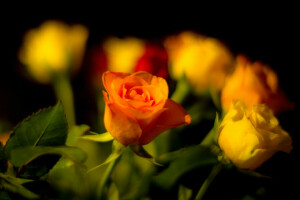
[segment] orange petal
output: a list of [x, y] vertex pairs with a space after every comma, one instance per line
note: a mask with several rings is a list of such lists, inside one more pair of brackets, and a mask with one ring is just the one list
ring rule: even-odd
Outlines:
[[154, 76], [151, 81], [151, 84], [152, 86], [160, 89], [162, 95], [166, 98], [168, 98], [168, 96], [169, 90], [168, 85], [165, 79], [162, 79], [164, 78]]
[[147, 84], [151, 84], [151, 81], [153, 77], [153, 75], [147, 72], [141, 71], [137, 72], [136, 72], [132, 74], [132, 76], [137, 77], [147, 82]]
[[136, 76], [134, 75], [137, 73], [134, 73], [132, 74], [129, 76], [128, 76], [124, 79], [124, 83], [130, 87], [136, 86], [140, 86], [149, 85], [147, 78], [145, 81], [142, 77]]
[[127, 105], [126, 101], [125, 101], [120, 97], [118, 93], [120, 88], [123, 83], [124, 78], [130, 75], [131, 74], [121, 72], [117, 72], [105, 71], [102, 76], [103, 84], [105, 89], [109, 95], [109, 101], [112, 102], [118, 102], [118, 104], [122, 104]]
[[123, 145], [135, 144], [138, 140], [142, 133], [142, 131], [138, 123], [133, 119], [129, 117], [121, 111], [117, 105], [113, 103], [106, 103], [105, 107], [104, 122], [106, 128], [109, 133]]
[[161, 102], [160, 104], [154, 106], [149, 108], [150, 109], [144, 108], [136, 109], [134, 108], [122, 106], [119, 106], [119, 107], [122, 111], [124, 113], [131, 118], [136, 120], [139, 124], [142, 129], [149, 129], [146, 127], [148, 127], [156, 123], [162, 112], [163, 113], [165, 109], [164, 107], [163, 109], [164, 103], [165, 102]]
[[161, 115], [157, 124], [158, 125], [156, 126], [178, 127], [176, 126], [186, 125], [191, 123], [191, 118], [190, 116], [181, 105], [177, 103], [170, 99], [168, 99], [164, 107], [168, 109]]
[[169, 99], [168, 99], [165, 105], [164, 110], [157, 120], [155, 124], [151, 127], [153, 129], [143, 130], [144, 131], [141, 137], [138, 141], [139, 145], [144, 145], [149, 143], [150, 142], [160, 134], [165, 131], [171, 128], [183, 125], [186, 125], [191, 123], [191, 118], [190, 116], [184, 109], [181, 105]]
[[104, 87], [109, 94], [111, 94], [113, 88], [112, 87], [113, 84], [112, 83], [118, 79], [118, 80], [121, 79], [121, 80], [125, 78], [125, 77], [131, 75], [127, 73], [117, 72], [116, 72], [107, 71], [103, 73], [102, 78], [103, 83]]
[[140, 72], [133, 73], [132, 76], [138, 77], [139, 78], [147, 82], [148, 85], [151, 85], [160, 89], [162, 94], [167, 98], [168, 96], [168, 86], [166, 80], [160, 77], [154, 76], [151, 74], [147, 72], [140, 71]]

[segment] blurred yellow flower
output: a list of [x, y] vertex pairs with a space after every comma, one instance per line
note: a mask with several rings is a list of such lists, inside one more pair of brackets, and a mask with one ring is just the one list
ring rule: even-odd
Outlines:
[[262, 104], [256, 104], [251, 109], [247, 108], [241, 100], [237, 100], [232, 102], [230, 109], [224, 118], [220, 126], [218, 141], [220, 147], [228, 158], [238, 167], [243, 169], [254, 170], [271, 157], [278, 151], [282, 151], [289, 153], [292, 149], [292, 140], [288, 133], [282, 129], [277, 118], [274, 115], [272, 111], [266, 106]]
[[74, 25], [70, 26], [59, 21], [50, 21], [45, 22], [38, 28], [30, 30], [25, 34], [24, 41], [19, 53], [19, 59], [27, 68], [30, 75], [39, 82], [46, 84], [50, 82], [55, 74], [63, 74], [77, 71], [81, 65], [85, 49], [86, 41], [88, 37], [88, 29], [81, 25]]
[[145, 49], [145, 45], [143, 40], [137, 38], [131, 37], [129, 37], [122, 39], [115, 37], [109, 37], [104, 41], [103, 46], [104, 51], [107, 56], [107, 69], [114, 72], [122, 72], [131, 73], [133, 72], [135, 67], [138, 60], [144, 53]]
[[207, 90], [212, 87], [217, 90], [220, 90], [223, 86], [227, 74], [231, 72], [233, 67], [232, 63], [233, 61], [233, 57], [229, 49], [218, 40], [210, 37], [206, 37], [196, 33], [188, 31], [186, 31], [176, 35], [170, 36], [166, 38], [164, 44], [169, 54], [170, 70], [171, 75], [175, 80], [179, 80], [184, 75], [185, 75], [191, 86], [197, 93], [200, 93]]
[[234, 73], [230, 76], [228, 78], [222, 90], [221, 97], [221, 102], [224, 110], [227, 111], [230, 105], [233, 100], [242, 99], [246, 105], [246, 106], [251, 107], [255, 104], [265, 104], [272, 109], [275, 114], [281, 111], [293, 108], [293, 103], [289, 102], [288, 100], [279, 87], [277, 75], [271, 68], [258, 61], [254, 62], [255, 63], [250, 62], [248, 58], [242, 55], [238, 55], [236, 59], [236, 67]]

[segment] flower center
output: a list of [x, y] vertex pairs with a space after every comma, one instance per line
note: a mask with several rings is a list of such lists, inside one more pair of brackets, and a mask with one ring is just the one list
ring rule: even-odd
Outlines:
[[133, 86], [129, 84], [124, 84], [122, 88], [119, 92], [119, 95], [124, 99], [135, 107], [147, 106], [151, 106], [155, 104], [155, 102], [153, 98], [150, 93], [145, 86]]
[[128, 99], [130, 99], [138, 101], [146, 101], [148, 100], [147, 96], [148, 97], [142, 90], [143, 89], [132, 89], [124, 96]]

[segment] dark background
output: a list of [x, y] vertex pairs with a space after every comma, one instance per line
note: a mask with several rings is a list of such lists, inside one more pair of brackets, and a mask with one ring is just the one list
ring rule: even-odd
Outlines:
[[[269, 65], [277, 72], [280, 85], [290, 100], [295, 102], [295, 110], [286, 112], [279, 116], [282, 127], [290, 133], [294, 141], [294, 149], [292, 154], [286, 159], [288, 166], [282, 163], [278, 166], [269, 166], [277, 169], [274, 173], [280, 172], [278, 181], [274, 183], [274, 192], [283, 196], [295, 191], [291, 180], [298, 180], [298, 166], [296, 162], [299, 157], [299, 145], [298, 126], [299, 122], [298, 107], [299, 79], [298, 71], [299, 65], [299, 22], [299, 16], [292, 5], [286, 7], [279, 5], [277, 9], [266, 7], [262, 8], [258, 5], [249, 8], [249, 4], [227, 10], [220, 5], [219, 9], [196, 4], [187, 6], [177, 5], [177, 10], [170, 7], [161, 8], [160, 5], [146, 4], [142, 6], [128, 8], [118, 4], [109, 6], [103, 5], [89, 5], [81, 3], [68, 7], [61, 8], [59, 4], [48, 4], [34, 5], [34, 7], [23, 7], [23, 5], [17, 5], [6, 7], [2, 7], [0, 47], [1, 51], [0, 70], [0, 118], [14, 125], [33, 112], [45, 107], [55, 104], [56, 100], [51, 86], [38, 84], [27, 79], [22, 75], [22, 67], [17, 59], [17, 52], [22, 43], [22, 38], [25, 31], [38, 26], [46, 19], [58, 19], [70, 23], [81, 23], [91, 30], [88, 42], [88, 49], [100, 43], [103, 38], [108, 35], [123, 36], [133, 36], [152, 39], [159, 39], [171, 34], [186, 30], [192, 30], [222, 40], [231, 50], [234, 54], [244, 53], [252, 60], [259, 60]], [[90, 123], [81, 114], [94, 108], [95, 102], [89, 98], [89, 94], [83, 76], [87, 70], [82, 68], [83, 72], [72, 80], [75, 90], [78, 123]], [[281, 162], [274, 160], [277, 165]]]
[[[152, 39], [159, 39], [171, 34], [186, 30], [193, 30], [220, 39], [231, 49], [234, 54], [244, 53], [252, 60], [259, 60], [271, 66], [278, 74], [281, 86], [291, 101], [296, 101], [299, 84], [297, 80], [298, 74], [299, 47], [298, 14], [290, 8], [280, 7], [276, 10], [256, 7], [247, 10], [248, 5], [229, 10], [212, 7], [206, 7], [199, 5], [192, 5], [186, 6], [177, 5], [177, 9], [160, 7], [151, 4], [138, 7], [121, 7], [124, 5], [100, 5], [77, 4], [67, 7], [62, 7], [55, 3], [34, 7], [20, 5], [1, 8], [8, 13], [1, 13], [1, 33], [0, 42], [1, 46], [0, 81], [0, 117], [14, 122], [18, 121], [29, 113], [52, 102], [54, 97], [50, 93], [51, 87], [37, 84], [29, 81], [21, 75], [23, 69], [18, 62], [17, 53], [22, 43], [22, 38], [25, 32], [29, 29], [38, 27], [46, 19], [58, 19], [70, 23], [80, 23], [88, 27], [90, 31], [88, 49], [98, 44], [107, 35], [124, 36], [134, 36]], [[74, 81], [81, 78], [76, 76]]]

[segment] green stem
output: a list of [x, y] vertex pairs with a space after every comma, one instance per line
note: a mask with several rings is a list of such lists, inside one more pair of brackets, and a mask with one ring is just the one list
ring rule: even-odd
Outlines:
[[100, 179], [99, 185], [97, 189], [97, 195], [96, 193], [97, 199], [104, 199], [103, 194], [104, 190], [109, 178], [111, 175], [113, 170], [117, 163], [120, 158], [119, 156], [116, 160], [115, 158], [113, 161], [112, 160], [106, 169], [101, 180]]
[[154, 168], [152, 165], [145, 173], [141, 178], [139, 184], [137, 185], [136, 192], [130, 199], [137, 200], [142, 199], [143, 196], [145, 192], [149, 189], [150, 185], [150, 181], [155, 172]]
[[208, 177], [207, 178], [202, 185], [196, 196], [195, 200], [199, 200], [203, 199], [204, 196], [208, 188], [222, 168], [222, 164], [220, 162], [219, 164], [215, 165], [212, 170]]
[[220, 95], [219, 91], [218, 91], [214, 88], [210, 88], [209, 91], [211, 98], [215, 106], [218, 110], [222, 110], [222, 108], [220, 100]]
[[70, 127], [75, 125], [76, 124], [75, 115], [74, 104], [74, 100], [72, 88], [70, 81], [70, 80], [67, 76], [59, 75], [54, 78], [53, 85], [56, 96], [56, 98], [62, 102], [69, 126]]
[[180, 104], [181, 104], [188, 95], [190, 91], [188, 82], [184, 79], [180, 79], [182, 80], [179, 80], [176, 86], [176, 88], [174, 92], [171, 97], [172, 100]]
[[98, 129], [100, 132], [104, 132], [106, 130], [104, 125], [104, 121], [103, 116], [104, 118], [105, 103], [103, 95], [101, 90], [99, 91], [97, 91], [97, 114], [98, 112], [97, 118], [98, 116], [97, 121]]

